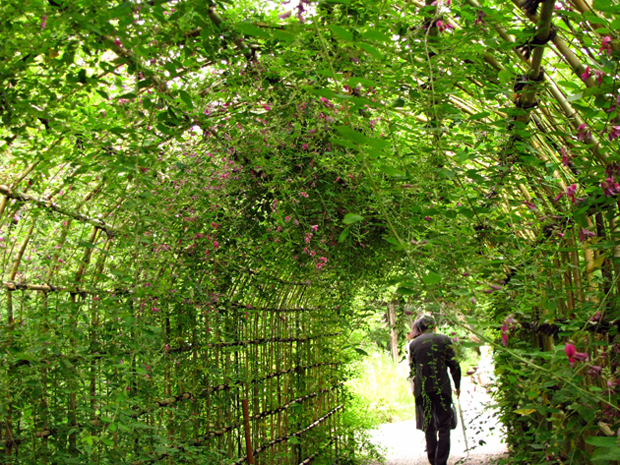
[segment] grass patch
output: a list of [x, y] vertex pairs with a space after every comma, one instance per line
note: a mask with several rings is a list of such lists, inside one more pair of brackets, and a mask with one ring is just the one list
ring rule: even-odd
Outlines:
[[415, 406], [413, 396], [409, 389], [410, 384], [408, 380], [409, 368], [405, 360], [398, 364], [394, 362], [389, 353], [383, 351], [375, 350], [354, 365], [354, 371], [358, 374], [347, 383], [352, 393], [368, 406], [368, 414], [376, 416], [374, 420], [378, 423], [387, 423], [415, 419]]

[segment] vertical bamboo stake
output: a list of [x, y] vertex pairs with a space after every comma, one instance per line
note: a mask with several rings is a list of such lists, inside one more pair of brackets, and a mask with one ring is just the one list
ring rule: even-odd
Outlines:
[[[614, 264], [613, 262], [614, 273], [616, 278], [620, 272], [620, 227], [618, 226], [618, 222], [616, 218], [610, 219], [610, 230], [612, 231], [611, 236], [612, 240], [619, 245], [614, 246], [613, 250]], [[616, 294], [620, 294], [620, 279], [618, 279], [616, 283]]]
[[242, 402], [243, 416], [244, 420], [245, 434], [246, 445], [247, 457], [247, 463], [250, 465], [254, 464], [253, 450], [251, 438], [250, 421], [249, 416], [248, 399], [243, 397]]

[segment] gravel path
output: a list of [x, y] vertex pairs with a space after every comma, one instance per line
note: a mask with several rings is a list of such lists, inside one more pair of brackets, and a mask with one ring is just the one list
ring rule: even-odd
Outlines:
[[[451, 453], [448, 465], [488, 465], [494, 463], [506, 453], [506, 447], [504, 443], [500, 425], [495, 417], [493, 409], [488, 406], [491, 400], [485, 389], [472, 384], [469, 377], [465, 377], [462, 384], [461, 403], [466, 427], [467, 441], [469, 448], [469, 456], [467, 452], [460, 420], [457, 429], [452, 431], [451, 438]], [[386, 450], [387, 465], [428, 465], [425, 450], [425, 442], [424, 433], [415, 429], [415, 419], [407, 421], [382, 425], [372, 434], [373, 442]]]

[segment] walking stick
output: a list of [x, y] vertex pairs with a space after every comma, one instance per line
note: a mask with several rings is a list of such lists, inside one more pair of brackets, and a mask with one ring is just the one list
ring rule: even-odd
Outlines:
[[457, 408], [459, 412], [460, 421], [462, 426], [463, 436], [466, 448], [467, 456], [469, 456], [469, 449], [467, 441], [465, 422], [464, 423], [463, 412], [461, 406], [459, 397], [457, 397], [456, 400]]

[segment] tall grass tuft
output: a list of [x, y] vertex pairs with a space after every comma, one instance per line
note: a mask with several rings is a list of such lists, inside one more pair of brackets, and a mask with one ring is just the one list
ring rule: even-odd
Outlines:
[[354, 371], [358, 374], [348, 382], [349, 386], [354, 395], [361, 397], [368, 406], [368, 414], [376, 416], [377, 423], [387, 423], [414, 419], [415, 405], [408, 378], [409, 368], [405, 359], [398, 364], [394, 362], [390, 354], [379, 349], [370, 352], [368, 356], [357, 362]]

